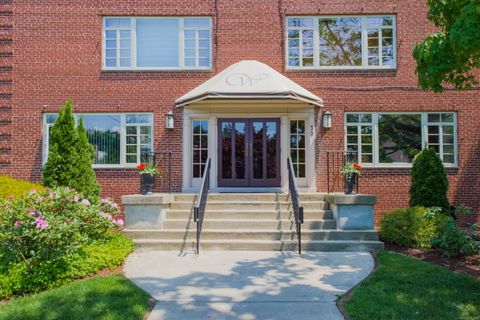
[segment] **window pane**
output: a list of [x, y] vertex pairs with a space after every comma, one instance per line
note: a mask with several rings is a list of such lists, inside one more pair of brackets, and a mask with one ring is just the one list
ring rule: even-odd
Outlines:
[[199, 66], [205, 67], [210, 66], [210, 59], [208, 58], [200, 58], [199, 61]]
[[442, 122], [453, 122], [454, 116], [452, 113], [447, 113], [449, 114], [442, 114], [441, 116]]
[[114, 28], [123, 27], [130, 27], [130, 18], [107, 18], [106, 17], [105, 22], [106, 27], [110, 28], [110, 27]]
[[179, 19], [137, 19], [137, 65], [140, 67], [179, 67]]
[[428, 126], [428, 134], [439, 134], [439, 126], [435, 125], [433, 126]]
[[349, 17], [343, 18], [321, 18], [319, 22], [320, 48], [320, 66], [362, 66], [362, 60], [361, 21], [359, 18]]
[[90, 143], [94, 146], [96, 158], [95, 161], [96, 164], [120, 164], [120, 137], [121, 117], [117, 115], [83, 115], [85, 129]]
[[452, 134], [454, 133], [454, 129], [453, 126], [449, 125], [444, 125], [443, 128], [443, 133], [446, 134]]
[[127, 155], [126, 158], [126, 162], [131, 164], [132, 163], [137, 163], [137, 155]]
[[126, 123], [151, 123], [151, 115], [141, 114], [130, 114], [126, 115]]
[[208, 28], [210, 27], [210, 23], [209, 18], [185, 18], [184, 21], [184, 26], [190, 28]]
[[58, 117], [58, 115], [54, 114], [56, 115], [46, 115], [46, 123], [49, 124], [54, 124], [56, 120]]
[[440, 114], [428, 114], [428, 122], [440, 122]]
[[291, 27], [313, 27], [313, 19], [311, 18], [289, 18], [287, 21], [288, 26]]
[[379, 134], [379, 155], [380, 163], [411, 163], [415, 155], [422, 149], [421, 140], [421, 115], [413, 114], [379, 114], [378, 126]]
[[451, 155], [444, 155], [443, 160], [444, 163], [451, 163], [451, 164], [455, 163], [455, 159], [453, 154]]
[[360, 118], [360, 115], [358, 114], [347, 114], [347, 122], [352, 123], [358, 123]]
[[357, 126], [347, 126], [347, 134], [357, 134], [358, 131]]

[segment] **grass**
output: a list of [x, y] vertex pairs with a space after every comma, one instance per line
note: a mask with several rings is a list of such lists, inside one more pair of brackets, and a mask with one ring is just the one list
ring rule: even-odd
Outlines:
[[97, 319], [101, 320], [130, 319], [143, 319], [148, 310], [149, 296], [120, 274], [106, 277], [99, 277], [84, 281], [77, 281], [52, 290], [29, 296], [18, 298], [0, 305], [0, 319], [30, 320], [37, 319], [47, 320], [60, 319], [78, 320]]
[[378, 266], [374, 273], [351, 292], [350, 296], [342, 302], [345, 310], [352, 320], [363, 319], [423, 319], [480, 319], [480, 281], [468, 276], [452, 272], [445, 268], [426, 262], [421, 261], [399, 254], [391, 252], [381, 252], [376, 257]]

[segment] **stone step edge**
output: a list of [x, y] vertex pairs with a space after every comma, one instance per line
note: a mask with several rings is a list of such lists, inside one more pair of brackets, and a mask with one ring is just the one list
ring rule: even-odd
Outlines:
[[[233, 239], [225, 240], [212, 240], [207, 239], [199, 241], [202, 244], [236, 244], [234, 243], [243, 244], [264, 244], [293, 243], [297, 243], [296, 239], [294, 240], [245, 240], [239, 239], [231, 240]], [[377, 244], [384, 244], [380, 241], [368, 240], [302, 240], [302, 245], [311, 244]], [[182, 240], [184, 239], [133, 239], [134, 243], [144, 244], [149, 243], [182, 244], [186, 242], [194, 242], [194, 239]]]
[[[204, 213], [216, 213], [220, 212], [235, 213], [257, 213], [255, 212], [262, 213], [291, 213], [291, 210], [279, 209], [278, 210], [274, 209], [258, 209], [260, 210], [252, 209], [206, 209]], [[316, 209], [304, 208], [304, 213], [330, 213], [333, 211], [330, 209]], [[193, 208], [191, 209], [168, 209], [167, 213], [191, 213]]]
[[[206, 233], [296, 233], [296, 230], [286, 229], [275, 230], [269, 229], [208, 229], [203, 229], [201, 234]], [[319, 233], [332, 233], [336, 232], [341, 233], [366, 233], [373, 234], [379, 232], [372, 230], [347, 230], [325, 229], [320, 230], [302, 230], [302, 234], [304, 233], [308, 234]], [[125, 229], [121, 232], [137, 232], [154, 233], [163, 232], [167, 233], [182, 232], [186, 232], [186, 229]]]
[[[211, 221], [215, 222], [219, 221], [232, 223], [230, 222], [250, 222], [255, 225], [255, 222], [264, 222], [268, 221], [273, 222], [295, 223], [295, 221], [290, 219], [254, 219], [256, 220], [248, 219], [212, 219], [205, 217], [203, 222]], [[304, 223], [320, 222], [324, 222], [326, 221], [330, 222], [333, 221], [337, 221], [333, 218], [331, 219], [304, 219]], [[162, 221], [165, 222], [179, 222], [179, 221], [183, 222], [187, 222], [190, 220], [188, 219], [171, 219], [167, 216], [165, 220]]]
[[[247, 200], [243, 200], [243, 202], [240, 198], [238, 202], [236, 199], [234, 204], [292, 204], [292, 202], [290, 201], [261, 201]], [[217, 200], [213, 200], [209, 201], [207, 200], [206, 204], [232, 204], [232, 200], [225, 200], [221, 201]], [[319, 201], [301, 201], [301, 204], [325, 204], [325, 201], [317, 200]], [[196, 202], [194, 201], [179, 201], [181, 200], [177, 201], [176, 200], [171, 203], [174, 204], [193, 204]]]

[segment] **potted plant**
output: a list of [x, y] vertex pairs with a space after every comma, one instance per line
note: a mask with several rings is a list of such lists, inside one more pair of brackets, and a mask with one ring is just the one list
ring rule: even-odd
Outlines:
[[150, 163], [141, 163], [141, 164], [137, 166], [137, 170], [139, 171], [141, 179], [141, 192], [143, 195], [147, 195], [152, 193], [152, 191], [154, 183], [154, 176], [160, 174], [160, 171], [154, 164]]
[[345, 194], [352, 194], [353, 192], [354, 187], [357, 181], [357, 177], [361, 174], [361, 166], [356, 163], [352, 163], [348, 162], [343, 167], [341, 172], [343, 173], [345, 181]]

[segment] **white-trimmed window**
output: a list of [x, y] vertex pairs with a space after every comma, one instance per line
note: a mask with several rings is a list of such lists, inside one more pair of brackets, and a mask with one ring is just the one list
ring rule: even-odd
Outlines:
[[457, 143], [456, 114], [445, 112], [434, 113], [404, 112], [380, 112], [378, 113], [345, 113], [345, 143], [347, 151], [357, 153], [358, 157], [357, 161], [363, 165], [369, 166], [388, 167], [410, 167], [415, 155], [425, 147], [434, 148], [447, 167], [457, 166]]
[[103, 17], [103, 69], [108, 70], [156, 70], [211, 69], [212, 62], [211, 53], [211, 17]]
[[298, 178], [306, 178], [306, 147], [305, 120], [290, 120], [290, 155], [291, 157], [295, 175]]
[[[95, 149], [95, 160], [94, 167], [133, 167], [141, 162], [141, 153], [153, 151], [153, 114], [143, 113], [136, 114], [124, 113], [86, 113], [84, 114], [74, 114], [76, 121], [81, 117], [83, 120], [88, 139]], [[48, 159], [49, 137], [51, 130], [57, 118], [57, 114], [44, 114], [44, 125], [43, 164]]]
[[287, 17], [286, 37], [287, 41], [286, 49], [287, 69], [396, 69], [396, 20], [394, 15], [381, 16], [343, 16], [339, 17], [329, 16], [305, 17]]
[[208, 120], [192, 120], [192, 136], [193, 140], [192, 147], [192, 166], [193, 178], [202, 178], [204, 172], [208, 157]]

